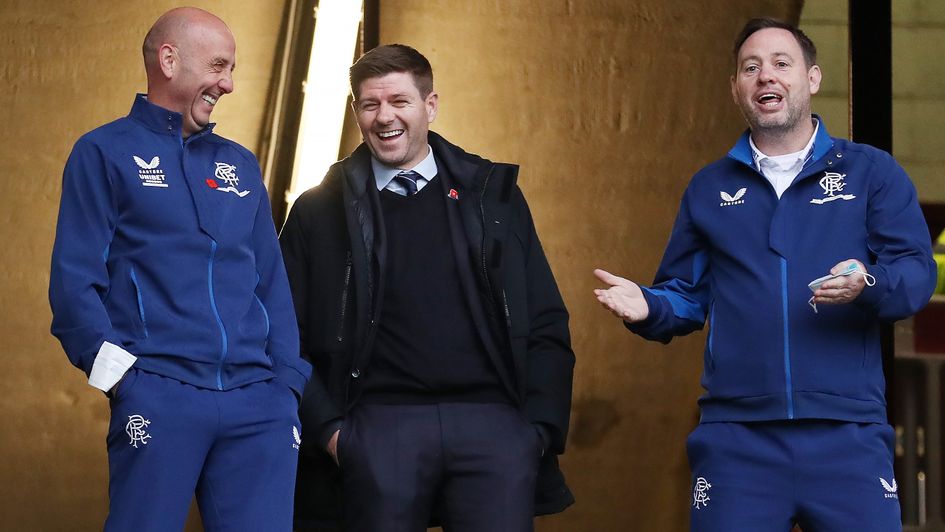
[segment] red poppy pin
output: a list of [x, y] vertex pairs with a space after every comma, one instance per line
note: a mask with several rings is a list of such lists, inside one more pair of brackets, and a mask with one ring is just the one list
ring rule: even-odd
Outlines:
[[214, 179], [209, 179], [209, 178], [205, 180], [207, 184], [211, 189], [215, 189], [219, 187], [217, 183]]
[[458, 200], [459, 199], [459, 195], [456, 189], [451, 188], [448, 193], [448, 197], [454, 200]]

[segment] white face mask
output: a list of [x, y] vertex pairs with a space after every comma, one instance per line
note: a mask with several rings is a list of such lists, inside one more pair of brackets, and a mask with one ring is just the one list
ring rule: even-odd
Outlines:
[[[867, 286], [874, 286], [876, 282], [875, 277], [868, 273], [860, 271], [856, 263], [852, 263], [842, 272], [835, 275], [829, 274], [811, 281], [808, 285], [811, 291], [814, 292], [821, 287], [823, 283], [833, 279], [854, 274], [858, 274], [863, 275]], [[813, 309], [816, 314], [817, 312], [816, 302], [815, 304], [813, 295], [808, 301], [808, 303]]]

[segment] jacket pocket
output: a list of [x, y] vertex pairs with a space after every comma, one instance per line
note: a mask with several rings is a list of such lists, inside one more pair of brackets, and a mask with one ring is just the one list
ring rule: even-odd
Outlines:
[[117, 385], [114, 396], [114, 400], [121, 400], [127, 397], [128, 394], [134, 386], [138, 377], [138, 371], [133, 366], [127, 370], [125, 374], [116, 385]]
[[143, 333], [145, 339], [149, 338], [149, 334], [144, 304], [143, 301], [142, 292], [133, 266], [130, 270], [130, 276], [135, 292], [138, 311]]

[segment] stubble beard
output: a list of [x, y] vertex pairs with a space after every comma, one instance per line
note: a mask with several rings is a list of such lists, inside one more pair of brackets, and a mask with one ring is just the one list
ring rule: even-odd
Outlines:
[[404, 157], [392, 153], [382, 154], [378, 151], [372, 151], [375, 158], [381, 163], [386, 166], [393, 168], [399, 168], [404, 161]]
[[748, 110], [743, 110], [743, 115], [748, 123], [753, 133], [757, 135], [780, 137], [797, 129], [805, 117], [800, 104], [794, 105], [789, 105], [783, 118], [779, 116], [767, 116], [750, 109]]

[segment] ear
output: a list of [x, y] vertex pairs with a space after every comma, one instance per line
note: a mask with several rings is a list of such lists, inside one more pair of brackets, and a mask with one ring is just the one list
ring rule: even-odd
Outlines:
[[428, 124], [433, 122], [436, 117], [438, 109], [438, 94], [431, 91], [425, 99], [424, 104], [426, 108], [428, 116]]
[[736, 75], [732, 75], [730, 78], [731, 95], [734, 103], [738, 106], [739, 104], [738, 92], [736, 79]]
[[179, 55], [176, 47], [170, 44], [162, 44], [157, 52], [158, 60], [158, 64], [164, 76], [168, 79], [172, 78], [179, 67]]
[[819, 89], [822, 78], [822, 74], [820, 69], [818, 65], [814, 65], [809, 69], [808, 73], [808, 77], [810, 89], [810, 93], [813, 95], [817, 93]]

